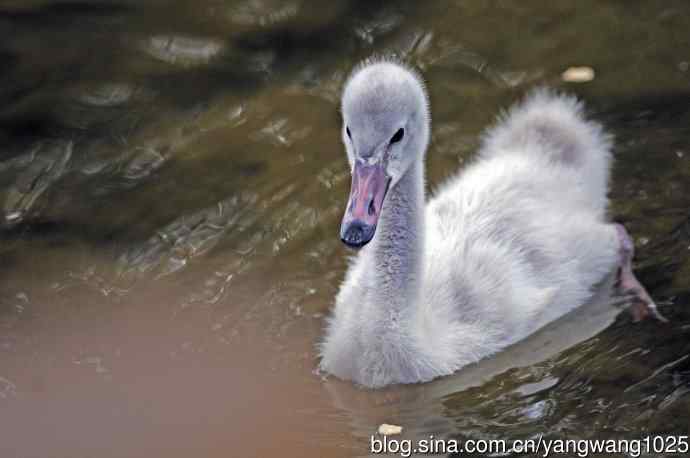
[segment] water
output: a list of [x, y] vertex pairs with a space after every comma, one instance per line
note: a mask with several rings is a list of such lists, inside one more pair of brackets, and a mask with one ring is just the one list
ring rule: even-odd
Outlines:
[[[549, 438], [637, 438], [652, 434], [687, 434], [690, 424], [690, 143], [690, 6], [685, 1], [649, 2], [399, 2], [246, 0], [110, 1], [5, 0], [0, 3], [0, 145], [1, 270], [0, 275], [0, 457], [88, 457], [367, 456], [370, 436], [383, 421], [404, 426], [404, 438], [525, 439], [542, 433]], [[369, 392], [317, 374], [314, 347], [346, 266], [347, 253], [336, 236], [349, 180], [339, 135], [338, 95], [343, 80], [355, 62], [375, 52], [395, 52], [422, 71], [429, 85], [435, 126], [427, 167], [432, 187], [471, 157], [481, 130], [503, 109], [534, 85], [548, 84], [582, 95], [593, 115], [617, 136], [611, 214], [627, 226], [637, 243], [637, 272], [672, 323], [633, 323], [603, 298], [506, 353], [452, 377], [424, 385]], [[590, 66], [595, 78], [587, 83], [564, 83], [560, 75], [571, 66]]]

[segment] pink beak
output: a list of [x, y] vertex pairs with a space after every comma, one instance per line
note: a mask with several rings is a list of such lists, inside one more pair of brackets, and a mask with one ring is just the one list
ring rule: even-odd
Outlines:
[[352, 175], [351, 190], [346, 211], [342, 222], [340, 234], [343, 242], [351, 248], [361, 248], [373, 238], [384, 200], [391, 180], [386, 174], [383, 164], [379, 163], [371, 165], [356, 161]]

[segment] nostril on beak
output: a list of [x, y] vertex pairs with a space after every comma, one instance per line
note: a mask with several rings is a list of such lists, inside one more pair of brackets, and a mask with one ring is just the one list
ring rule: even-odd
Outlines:
[[369, 202], [368, 209], [368, 213], [370, 216], [374, 214], [376, 210], [373, 197], [371, 197]]

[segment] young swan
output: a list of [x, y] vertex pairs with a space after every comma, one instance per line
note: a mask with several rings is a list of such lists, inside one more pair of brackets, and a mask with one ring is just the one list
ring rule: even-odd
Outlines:
[[617, 268], [619, 287], [634, 300], [636, 317], [657, 314], [655, 304], [630, 270], [634, 247], [623, 226], [606, 222], [607, 188], [611, 158], [609, 138], [597, 124], [584, 120], [581, 105], [576, 99], [542, 90], [533, 93], [486, 134], [477, 160], [442, 186], [438, 193], [425, 206], [424, 185], [424, 158], [430, 135], [429, 105], [423, 82], [415, 72], [396, 61], [367, 61], [355, 69], [345, 85], [342, 101], [342, 136], [352, 173], [352, 186], [340, 233], [343, 243], [361, 250], [348, 271], [336, 301], [321, 348], [321, 370], [369, 387], [426, 381], [446, 375], [518, 341], [586, 301], [592, 294], [592, 287]]

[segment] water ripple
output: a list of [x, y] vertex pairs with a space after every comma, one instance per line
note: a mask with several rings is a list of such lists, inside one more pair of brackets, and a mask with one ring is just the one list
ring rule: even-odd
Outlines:
[[178, 271], [185, 267], [192, 259], [205, 253], [212, 249], [226, 232], [232, 228], [246, 210], [250, 206], [256, 201], [256, 196], [249, 194], [229, 198], [219, 202], [214, 206], [189, 215], [184, 215], [161, 229], [145, 243], [130, 249], [120, 257], [118, 270], [120, 275], [141, 274], [157, 270], [159, 276], [164, 276]]
[[216, 58], [224, 51], [225, 47], [223, 43], [216, 39], [174, 35], [161, 35], [159, 36], [152, 36], [140, 43], [140, 49], [152, 57], [167, 63], [185, 66], [193, 66], [207, 63]]
[[35, 150], [30, 153], [30, 161], [18, 176], [14, 184], [7, 192], [3, 208], [5, 223], [10, 226], [22, 222], [40, 197], [55, 183], [60, 179], [67, 170], [67, 166], [72, 155], [73, 145], [72, 141], [48, 141], [43, 143]]

